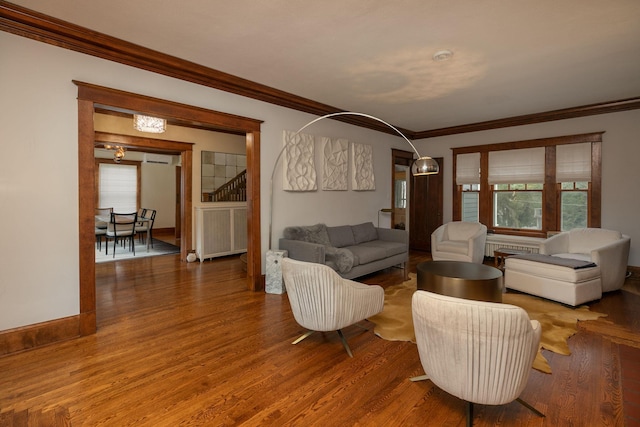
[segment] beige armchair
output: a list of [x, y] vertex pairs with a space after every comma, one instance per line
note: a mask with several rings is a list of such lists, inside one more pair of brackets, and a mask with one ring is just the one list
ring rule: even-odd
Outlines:
[[484, 258], [487, 229], [484, 224], [472, 222], [454, 221], [440, 226], [431, 234], [431, 252], [433, 260], [443, 260], [464, 261], [478, 263], [482, 263]]
[[419, 290], [414, 293], [412, 299], [412, 313], [419, 356], [426, 375], [411, 380], [429, 379], [442, 390], [467, 402], [467, 425], [472, 425], [473, 415], [473, 404], [500, 405], [516, 400], [539, 415], [545, 416], [519, 398], [526, 385], [540, 343], [541, 327], [538, 321], [529, 319], [527, 312], [518, 306], [456, 298]]
[[602, 292], [613, 291], [621, 288], [624, 284], [627, 268], [630, 245], [630, 237], [617, 231], [597, 228], [580, 228], [557, 234], [544, 241], [540, 246], [539, 253], [563, 258], [576, 259], [595, 263], [600, 269]]
[[331, 268], [325, 265], [294, 260], [290, 258], [284, 258], [281, 264], [284, 283], [296, 322], [309, 331], [296, 340], [292, 344], [298, 343], [316, 331], [322, 332], [337, 331], [344, 347], [350, 357], [354, 357], [341, 329], [361, 321], [382, 311], [384, 303], [384, 291], [382, 287], [375, 285], [368, 285], [342, 278]]

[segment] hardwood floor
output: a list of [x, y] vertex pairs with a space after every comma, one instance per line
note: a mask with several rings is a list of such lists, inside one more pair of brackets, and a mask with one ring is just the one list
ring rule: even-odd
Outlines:
[[[353, 326], [344, 330], [355, 357], [349, 359], [336, 333], [315, 334], [296, 346], [290, 344], [304, 330], [295, 323], [286, 296], [247, 292], [242, 265], [237, 256], [202, 263], [183, 263], [174, 255], [97, 264], [98, 331], [95, 335], [0, 358], [0, 426], [175, 426], [179, 425], [316, 426], [463, 426], [465, 422], [465, 403], [436, 388], [430, 381], [412, 383], [409, 378], [423, 373], [414, 343], [384, 341], [370, 332]], [[521, 397], [547, 415], [541, 419], [516, 402], [500, 406], [475, 405], [475, 426], [624, 426], [622, 382], [626, 380], [620, 368], [620, 346], [640, 347], [640, 295], [620, 290], [591, 305], [593, 310], [609, 313], [605, 320], [582, 322], [579, 332], [569, 340], [572, 356], [562, 356], [544, 351], [554, 372], [550, 376], [534, 370]], [[361, 280], [386, 286], [402, 282], [402, 270], [389, 269]], [[429, 254], [413, 253], [410, 271]], [[632, 418], [627, 417], [628, 425], [637, 425]]]

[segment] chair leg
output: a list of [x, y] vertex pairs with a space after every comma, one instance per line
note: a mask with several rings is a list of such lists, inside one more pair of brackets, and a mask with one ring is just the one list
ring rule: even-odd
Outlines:
[[473, 403], [471, 402], [467, 402], [466, 409], [467, 424], [466, 422], [467, 427], [472, 427], [473, 425]]
[[294, 345], [298, 344], [300, 342], [308, 337], [316, 331], [307, 331], [307, 332], [298, 338], [294, 341], [291, 343]]
[[339, 335], [341, 339], [343, 345], [349, 356], [353, 358], [353, 355], [349, 346], [341, 330], [337, 330], [337, 332]]
[[426, 374], [422, 375], [413, 377], [410, 378], [410, 381], [415, 382], [424, 381], [429, 379], [429, 376]]
[[528, 403], [523, 400], [519, 398], [518, 398], [515, 400], [533, 412], [537, 415], [541, 417], [546, 417], [545, 414], [542, 413]]

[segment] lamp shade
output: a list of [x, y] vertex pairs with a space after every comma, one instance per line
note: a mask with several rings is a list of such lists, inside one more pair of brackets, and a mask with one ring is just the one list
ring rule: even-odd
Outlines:
[[430, 157], [426, 156], [417, 159], [413, 162], [411, 170], [414, 176], [419, 176], [437, 174], [439, 171], [439, 166], [437, 162]]

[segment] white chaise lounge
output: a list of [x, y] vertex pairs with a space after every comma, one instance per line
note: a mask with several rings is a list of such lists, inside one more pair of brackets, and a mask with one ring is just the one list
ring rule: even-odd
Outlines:
[[619, 289], [623, 286], [626, 273], [631, 238], [617, 231], [594, 228], [583, 228], [560, 233], [544, 241], [540, 246], [540, 254], [520, 255], [507, 258], [505, 262], [505, 287], [574, 306], [601, 298], [602, 293]]

